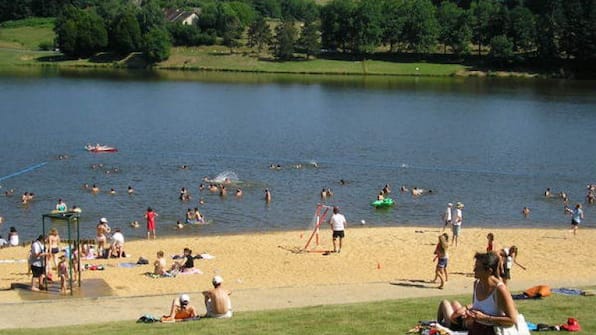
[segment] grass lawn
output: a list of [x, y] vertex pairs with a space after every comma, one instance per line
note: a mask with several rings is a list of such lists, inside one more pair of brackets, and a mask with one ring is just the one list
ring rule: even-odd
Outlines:
[[406, 63], [372, 60], [361, 61], [357, 60], [351, 61], [322, 59], [300, 60], [282, 62], [273, 60], [268, 57], [260, 57], [245, 50], [240, 50], [231, 54], [228, 48], [217, 46], [195, 48], [185, 47], [173, 48], [169, 59], [159, 64], [158, 68], [197, 70], [223, 70], [261, 72], [282, 73], [340, 74], [348, 74], [361, 75], [365, 74], [384, 75], [414, 75], [437, 76], [450, 76], [467, 67], [457, 64]]
[[[55, 328], [47, 328], [42, 331], [48, 335], [62, 335], [90, 333], [97, 334], [162, 334], [167, 333], [171, 335], [196, 333], [205, 334], [312, 334], [403, 334], [416, 325], [418, 320], [430, 320], [434, 318], [440, 297], [426, 298], [410, 299], [343, 305], [336, 305], [267, 311], [237, 313], [232, 320], [221, 320], [203, 319], [198, 321], [174, 324], [138, 324], [133, 321]], [[596, 320], [593, 316], [593, 311], [585, 306], [595, 306], [596, 297], [570, 296], [554, 295], [541, 300], [533, 300], [517, 301], [518, 308], [530, 322], [554, 325], [565, 323], [568, 317], [578, 318], [584, 334], [596, 334]], [[28, 329], [2, 330], [0, 334], [38, 334], [40, 330]], [[469, 303], [470, 296], [458, 296], [447, 298]]]
[[50, 18], [34, 18], [32, 19], [5, 22], [0, 25], [0, 48], [38, 50], [40, 42], [52, 43], [55, 37], [55, 34], [53, 30], [54, 24], [54, 20]]

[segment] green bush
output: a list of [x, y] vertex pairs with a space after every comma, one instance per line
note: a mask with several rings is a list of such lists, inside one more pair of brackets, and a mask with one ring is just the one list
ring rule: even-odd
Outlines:
[[50, 51], [54, 49], [54, 43], [50, 41], [43, 41], [39, 43], [38, 48], [43, 51]]

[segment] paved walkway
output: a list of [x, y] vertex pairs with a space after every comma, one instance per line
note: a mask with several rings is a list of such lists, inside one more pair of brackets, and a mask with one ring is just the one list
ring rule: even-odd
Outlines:
[[[417, 297], [439, 296], [463, 294], [471, 294], [473, 282], [469, 277], [456, 280], [450, 281], [444, 290], [437, 290], [436, 285], [418, 281], [404, 281], [338, 285], [307, 287], [291, 287], [271, 289], [234, 290], [232, 297], [235, 312], [301, 307], [331, 304], [342, 304]], [[32, 301], [0, 304], [0, 329], [23, 328], [38, 328], [128, 320], [134, 323], [143, 313], [158, 316], [168, 312], [173, 295], [155, 295], [153, 296], [77, 298], [61, 298], [54, 300]], [[200, 312], [205, 310], [201, 292], [185, 292], [190, 294], [192, 302]], [[537, 284], [514, 282], [510, 289], [515, 292]], [[31, 315], [35, 315], [35, 323], [31, 323]], [[550, 287], [558, 287], [553, 282]], [[585, 285], [588, 283], [575, 283]]]

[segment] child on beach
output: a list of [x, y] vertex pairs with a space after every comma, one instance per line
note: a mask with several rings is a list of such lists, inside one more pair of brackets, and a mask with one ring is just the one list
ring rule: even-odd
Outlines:
[[145, 212], [145, 217], [147, 221], [147, 239], [150, 239], [150, 235], [152, 234], [154, 240], [156, 237], [156, 225], [155, 220], [159, 215], [150, 207], [148, 207], [146, 213]]
[[61, 284], [60, 292], [65, 293], [66, 291], [66, 282], [69, 278], [68, 267], [66, 263], [66, 258], [64, 254], [59, 257], [58, 272], [60, 278]]

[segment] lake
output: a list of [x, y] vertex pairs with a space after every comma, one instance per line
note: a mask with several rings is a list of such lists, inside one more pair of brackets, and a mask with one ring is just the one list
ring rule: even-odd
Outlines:
[[[585, 202], [586, 184], [596, 183], [596, 84], [588, 81], [530, 80], [471, 78], [372, 77], [264, 75], [235, 73], [79, 71], [45, 69], [5, 73], [0, 76], [0, 184], [2, 193], [14, 189], [13, 196], [0, 197], [0, 214], [6, 220], [0, 231], [6, 237], [9, 226], [16, 226], [23, 240], [32, 239], [41, 232], [41, 215], [53, 209], [58, 198], [82, 208], [81, 229], [83, 237], [92, 237], [97, 219], [107, 216], [112, 227], [121, 227], [129, 238], [145, 236], [143, 213], [149, 205], [158, 212], [158, 235], [216, 234], [300, 229], [309, 230], [322, 188], [330, 188], [335, 194], [324, 203], [340, 206], [351, 225], [384, 226], [441, 226], [440, 216], [448, 202], [464, 202], [464, 226], [506, 226], [567, 227], [570, 218], [563, 213], [563, 204], [558, 198], [546, 199], [543, 194], [548, 186], [555, 193], [566, 191], [572, 204]], [[226, 198], [197, 188], [204, 178], [231, 176], [236, 182], [228, 187], [230, 193]], [[185, 209], [198, 206], [211, 224], [175, 230], [175, 221], [184, 219]], [[386, 183], [391, 185], [397, 205], [388, 209], [374, 209], [370, 203]], [[118, 153], [92, 154], [82, 148], [88, 142], [117, 146]], [[433, 191], [417, 198], [399, 190], [401, 185]], [[585, 204], [586, 226], [594, 226], [596, 206]], [[20, 202], [22, 192], [35, 192], [35, 200], [24, 207]], [[187, 187], [193, 199], [186, 202], [178, 200], [180, 187]], [[82, 187], [96, 183], [102, 192], [93, 194]], [[264, 189], [271, 189], [272, 203], [264, 203]], [[520, 214], [525, 205], [533, 211], [527, 219]], [[234, 197], [235, 188], [243, 188], [243, 198]], [[128, 226], [134, 219], [141, 223], [139, 230]], [[129, 184], [137, 191], [132, 196], [125, 193]], [[270, 164], [281, 165], [281, 169], [270, 169]]]

